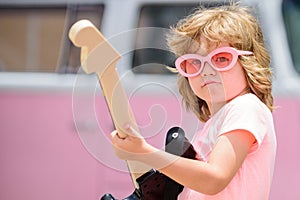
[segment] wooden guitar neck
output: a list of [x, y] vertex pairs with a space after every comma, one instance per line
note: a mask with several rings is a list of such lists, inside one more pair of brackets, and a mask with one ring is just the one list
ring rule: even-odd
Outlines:
[[[123, 127], [128, 124], [135, 130], [138, 132], [138, 127], [124, 89], [122, 85], [116, 68], [116, 64], [121, 57], [121, 56], [108, 42], [97, 28], [88, 20], [80, 20], [72, 26], [69, 32], [69, 37], [74, 45], [81, 48], [81, 62], [83, 70], [87, 73], [96, 73], [100, 82], [103, 94], [106, 100], [112, 118], [117, 131], [118, 131], [120, 137], [126, 137]], [[133, 161], [126, 161], [135, 188], [140, 187], [135, 180], [152, 168], [142, 163]], [[137, 137], [141, 137], [139, 134]]]

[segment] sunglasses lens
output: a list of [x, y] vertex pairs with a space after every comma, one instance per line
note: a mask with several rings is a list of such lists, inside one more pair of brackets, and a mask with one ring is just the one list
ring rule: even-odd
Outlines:
[[201, 66], [201, 61], [199, 59], [193, 58], [189, 58], [191, 59], [186, 59], [182, 62], [180, 66], [183, 71], [188, 74], [194, 74], [198, 72]]
[[227, 52], [220, 52], [222, 53], [218, 53], [213, 56], [212, 55], [211, 62], [215, 67], [220, 68], [220, 69], [225, 68], [230, 65], [233, 61], [233, 55], [231, 53]]

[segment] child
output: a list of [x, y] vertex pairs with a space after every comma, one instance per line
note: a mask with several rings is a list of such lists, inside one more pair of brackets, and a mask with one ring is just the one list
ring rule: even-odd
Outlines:
[[178, 57], [175, 64], [179, 73], [178, 84], [186, 108], [194, 112], [205, 125], [202, 131], [195, 136], [192, 143], [197, 153], [197, 160], [184, 158], [169, 154], [150, 145], [142, 138], [132, 136], [133, 129], [129, 126], [124, 129], [128, 136], [122, 140], [115, 131], [110, 134], [118, 158], [129, 160], [136, 160], [148, 164], [186, 187], [178, 199], [191, 200], [211, 199], [218, 200], [268, 200], [274, 166], [276, 150], [276, 140], [271, 112], [273, 108], [273, 98], [271, 92], [271, 82], [270, 57], [264, 45], [262, 32], [257, 21], [250, 13], [249, 9], [236, 5], [232, 5], [199, 10], [179, 22], [172, 35], [168, 37], [168, 43], [171, 49]]

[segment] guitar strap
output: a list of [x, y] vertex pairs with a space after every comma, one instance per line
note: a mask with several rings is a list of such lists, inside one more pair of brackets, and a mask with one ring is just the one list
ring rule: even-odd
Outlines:
[[[139, 185], [139, 189], [137, 189], [129, 196], [122, 200], [177, 200], [177, 196], [181, 193], [184, 187], [180, 184], [168, 177], [158, 171], [154, 169], [150, 170], [141, 176], [136, 180]], [[196, 153], [193, 147], [186, 137], [183, 129], [179, 127], [173, 127], [167, 132], [165, 144], [165, 151], [172, 154], [191, 159], [195, 159]], [[110, 194], [105, 194], [100, 200], [115, 200], [115, 198]]]

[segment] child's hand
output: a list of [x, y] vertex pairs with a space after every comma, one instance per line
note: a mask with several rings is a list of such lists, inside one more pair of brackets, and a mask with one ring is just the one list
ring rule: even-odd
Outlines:
[[111, 134], [111, 140], [114, 147], [114, 150], [117, 157], [124, 160], [140, 160], [142, 156], [148, 153], [150, 153], [150, 145], [146, 142], [144, 138], [136, 136], [140, 134], [133, 133], [136, 132], [130, 126], [126, 126], [125, 128], [126, 134], [125, 132], [126, 136], [125, 138], [121, 138], [118, 134], [117, 130], [113, 131]]

